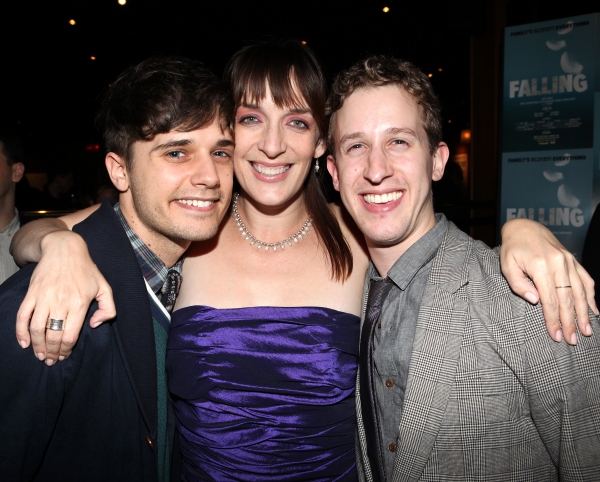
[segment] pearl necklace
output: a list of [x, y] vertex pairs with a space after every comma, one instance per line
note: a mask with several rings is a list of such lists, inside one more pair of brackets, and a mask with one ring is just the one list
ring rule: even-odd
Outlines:
[[292, 242], [297, 243], [307, 236], [309, 229], [312, 225], [310, 215], [300, 230], [295, 234], [281, 241], [274, 243], [269, 243], [261, 241], [250, 233], [241, 219], [238, 210], [238, 205], [239, 193], [236, 192], [232, 205], [233, 220], [241, 234], [246, 240], [250, 241], [250, 245], [257, 244], [257, 249], [260, 250], [263, 246], [265, 252], [272, 248], [274, 253], [279, 247], [281, 251], [285, 248], [285, 244], [293, 246]]

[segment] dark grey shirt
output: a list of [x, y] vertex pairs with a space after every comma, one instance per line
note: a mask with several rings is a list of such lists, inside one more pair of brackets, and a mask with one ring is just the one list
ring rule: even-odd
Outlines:
[[[387, 477], [391, 480], [398, 434], [398, 428], [401, 416], [417, 319], [421, 302], [432, 261], [447, 231], [448, 222], [443, 215], [437, 214], [437, 224], [414, 244], [400, 257], [389, 271], [388, 276], [394, 283], [384, 303], [379, 323], [375, 329], [373, 358], [374, 364], [374, 379], [377, 410], [379, 414]], [[381, 279], [375, 267], [371, 264], [368, 273], [367, 279]]]

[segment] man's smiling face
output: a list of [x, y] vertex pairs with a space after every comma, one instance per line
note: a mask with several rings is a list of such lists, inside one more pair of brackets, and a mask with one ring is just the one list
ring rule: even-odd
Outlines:
[[441, 179], [448, 156], [448, 149], [445, 143], [440, 143], [432, 155], [429, 148], [427, 136], [422, 124], [421, 108], [409, 94], [395, 84], [381, 87], [359, 89], [346, 98], [342, 107], [336, 113], [334, 121], [335, 155], [328, 158], [328, 168], [333, 178], [334, 186], [340, 192], [343, 203], [365, 236], [369, 249], [397, 246], [399, 255], [435, 225], [430, 181]]
[[216, 120], [207, 126], [189, 132], [173, 131], [157, 135], [150, 141], [136, 141], [132, 147], [132, 155], [123, 184], [116, 187], [122, 192], [120, 197], [123, 213], [132, 228], [148, 246], [173, 242], [182, 246], [192, 241], [206, 240], [214, 236], [228, 208], [231, 197], [233, 178], [233, 141], [230, 132], [221, 128], [220, 123]]

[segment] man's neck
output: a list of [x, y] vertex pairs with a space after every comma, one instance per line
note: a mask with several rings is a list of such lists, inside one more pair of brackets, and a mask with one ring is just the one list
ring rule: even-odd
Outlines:
[[386, 277], [388, 272], [405, 252], [413, 245], [417, 242], [436, 225], [436, 220], [435, 215], [432, 210], [431, 216], [420, 226], [416, 228], [413, 232], [397, 243], [388, 245], [375, 243], [366, 238], [366, 242], [370, 257], [381, 277]]
[[15, 212], [14, 191], [12, 192], [12, 196], [10, 192], [4, 199], [0, 199], [0, 231], [5, 228], [14, 220], [15, 216]]
[[166, 267], [169, 269], [178, 261], [192, 242], [186, 241], [178, 242], [167, 238], [163, 235], [154, 231], [143, 223], [140, 220], [133, 210], [129, 202], [123, 202], [121, 197], [120, 207], [123, 215], [129, 226], [136, 234], [140, 239], [160, 260], [164, 262]]

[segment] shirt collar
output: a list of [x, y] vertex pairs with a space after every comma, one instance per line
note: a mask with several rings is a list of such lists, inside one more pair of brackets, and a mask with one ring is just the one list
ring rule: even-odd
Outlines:
[[[394, 264], [388, 272], [388, 276], [401, 290], [405, 290], [417, 273], [433, 259], [446, 234], [448, 227], [448, 222], [446, 218], [443, 214], [436, 214], [436, 225], [412, 245]], [[379, 273], [371, 261], [369, 272], [370, 279], [380, 279]]]
[[20, 222], [18, 212], [18, 211], [15, 207], [15, 216], [11, 222], [0, 232], [1, 235], [11, 235], [15, 233], [19, 228], [20, 226]]
[[[169, 270], [164, 263], [153, 251], [148, 248], [128, 224], [120, 209], [118, 201], [113, 207], [122, 225], [133, 248], [144, 277], [154, 293], [158, 293], [165, 281]], [[176, 271], [181, 274], [181, 270], [184, 257], [182, 256], [171, 269]]]

